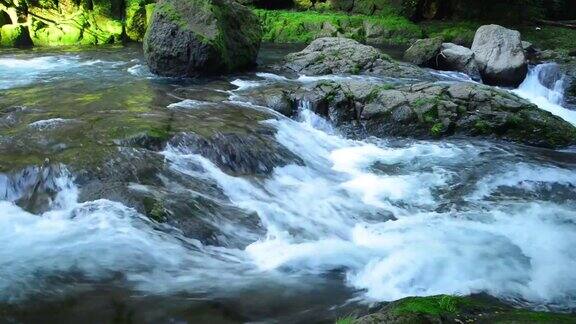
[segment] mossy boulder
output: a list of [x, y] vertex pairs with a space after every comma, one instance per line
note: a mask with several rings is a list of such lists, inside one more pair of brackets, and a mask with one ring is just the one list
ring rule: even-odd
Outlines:
[[431, 75], [427, 72], [415, 66], [395, 61], [377, 49], [367, 45], [363, 45], [352, 39], [332, 37], [315, 39], [310, 45], [300, 52], [292, 53], [286, 56], [284, 68], [300, 74], [311, 75], [336, 74], [366, 74], [399, 78], [403, 77], [407, 78], [430, 79]]
[[407, 49], [404, 55], [404, 59], [409, 62], [419, 66], [426, 67], [433, 67], [435, 64], [437, 56], [439, 55], [443, 44], [443, 39], [439, 37], [434, 38], [422, 39], [416, 41], [411, 47]]
[[260, 45], [262, 33], [258, 18], [248, 9], [234, 1], [226, 0], [166, 0], [156, 5], [150, 26], [144, 38], [144, 54], [151, 71], [158, 74], [168, 76], [195, 76], [203, 74], [214, 74], [230, 72], [246, 68], [254, 65]]
[[349, 323], [362, 324], [373, 324], [380, 323], [399, 324], [458, 323], [494, 323], [498, 324], [511, 323], [567, 323], [575, 323], [576, 315], [539, 312], [514, 308], [486, 295], [475, 295], [464, 297], [444, 295], [426, 297], [409, 297], [384, 305], [378, 312], [356, 319], [351, 319]]
[[[564, 120], [507, 91], [473, 83], [449, 83], [431, 82], [409, 83], [398, 81], [383, 84], [382, 81], [353, 80], [321, 81], [304, 85], [296, 85], [281, 92], [272, 86], [268, 91], [261, 89], [249, 89], [239, 95], [240, 100], [244, 100], [255, 104], [272, 103], [271, 107], [289, 116], [293, 115], [300, 103], [305, 102], [313, 112], [325, 118], [345, 133], [355, 136], [373, 136], [385, 138], [391, 136], [424, 139], [444, 138], [453, 135], [504, 140], [532, 146], [551, 148], [560, 148], [576, 144], [576, 127]], [[286, 112], [286, 102], [291, 103], [292, 111]]]
[[29, 33], [28, 27], [24, 25], [16, 24], [9, 24], [1, 27], [0, 30], [0, 44], [5, 47], [24, 47], [31, 46], [32, 42]]

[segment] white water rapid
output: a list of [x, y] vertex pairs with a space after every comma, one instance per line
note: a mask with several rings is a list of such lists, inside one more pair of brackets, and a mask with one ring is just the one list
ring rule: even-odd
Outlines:
[[[177, 230], [155, 222], [122, 204], [106, 200], [80, 202], [74, 179], [64, 168], [51, 187], [57, 193], [49, 211], [34, 215], [15, 205], [23, 188], [36, 182], [19, 182], [20, 176], [0, 175], [0, 298], [1, 302], [14, 302], [49, 291], [59, 294], [75, 289], [75, 282], [117, 280], [120, 273], [125, 280], [120, 283], [143, 294], [172, 294], [190, 292], [231, 296], [234, 291], [262, 282], [286, 288], [303, 285], [299, 278], [320, 278], [334, 272], [342, 274], [343, 284], [355, 292], [354, 297], [368, 302], [396, 300], [405, 296], [486, 292], [504, 299], [565, 310], [576, 307], [576, 162], [548, 160], [539, 151], [513, 145], [477, 140], [417, 141], [389, 139], [352, 140], [344, 138], [324, 120], [307, 109], [307, 103], [301, 101], [299, 115], [294, 119], [280, 118], [263, 122], [277, 130], [275, 139], [303, 162], [275, 168], [272, 174], [260, 177], [235, 177], [224, 172], [206, 158], [193, 153], [185, 147], [168, 146], [161, 154], [172, 171], [184, 178], [206, 179], [215, 182], [234, 206], [257, 214], [265, 233], [248, 233], [258, 238], [243, 249], [204, 245], [196, 240], [185, 237]], [[576, 112], [562, 107], [561, 79], [551, 88], [545, 87], [538, 77], [545, 65], [531, 70], [527, 80], [514, 92], [576, 125]], [[285, 78], [266, 74], [255, 80], [234, 83], [247, 87], [257, 87], [266, 82], [286, 82]], [[190, 100], [171, 106], [191, 110], [212, 109], [212, 104]], [[59, 60], [39, 58], [37, 71], [28, 73], [30, 82]], [[220, 224], [233, 232], [237, 224], [229, 222]], [[193, 195], [204, 194], [183, 188]], [[309, 82], [306, 77], [295, 82]]]
[[558, 66], [554, 63], [547, 63], [531, 67], [527, 76], [523, 83], [513, 92], [535, 104], [540, 108], [548, 111], [558, 116], [575, 125], [576, 125], [576, 111], [562, 107], [564, 101], [565, 77], [559, 70]]

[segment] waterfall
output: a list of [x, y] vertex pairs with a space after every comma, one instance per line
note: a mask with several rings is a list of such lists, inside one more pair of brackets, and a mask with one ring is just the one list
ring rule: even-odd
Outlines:
[[566, 85], [566, 80], [565, 76], [560, 70], [559, 66], [554, 63], [546, 63], [531, 67], [525, 80], [517, 89], [513, 90], [514, 93], [528, 100], [536, 105], [540, 108], [548, 111], [555, 115], [560, 117], [573, 124], [576, 125], [576, 111], [571, 110], [563, 107], [564, 101], [564, 92]]

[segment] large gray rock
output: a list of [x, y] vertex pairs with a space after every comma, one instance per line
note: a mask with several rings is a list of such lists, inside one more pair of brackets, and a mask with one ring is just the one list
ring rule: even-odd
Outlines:
[[284, 68], [300, 74], [311, 75], [342, 74], [364, 74], [388, 77], [407, 78], [428, 79], [432, 78], [429, 73], [415, 66], [395, 61], [375, 48], [367, 45], [363, 45], [354, 40], [345, 38], [328, 37], [314, 40], [311, 44], [301, 51], [296, 53], [292, 53], [286, 56], [285, 61]]
[[[270, 91], [249, 89], [240, 94], [241, 100], [248, 101], [253, 103], [262, 102], [269, 97], [276, 97], [275, 102], [283, 101], [292, 102], [291, 108], [295, 110], [305, 102], [308, 107], [317, 114], [326, 118], [343, 133], [352, 136], [374, 136], [378, 137], [397, 136], [416, 138], [439, 138], [452, 135], [502, 139], [534, 146], [553, 148], [576, 144], [576, 127], [556, 116], [539, 108], [527, 101], [506, 91], [484, 85], [473, 83], [449, 83], [425, 82], [413, 84], [399, 83], [384, 83], [380, 80], [369, 81], [363, 80], [328, 81], [324, 80], [316, 83], [286, 85], [282, 94], [271, 87]], [[294, 115], [294, 111], [287, 115]]]
[[230, 72], [248, 67], [255, 63], [261, 40], [262, 32], [258, 18], [248, 9], [234, 1], [226, 0], [163, 0], [156, 5], [150, 26], [144, 38], [144, 52], [146, 60], [152, 72], [167, 76], [196, 76], [202, 74], [210, 74]]
[[523, 48], [520, 33], [517, 31], [508, 29], [498, 25], [484, 25], [477, 30], [472, 47], [477, 62], [479, 66], [483, 81], [488, 84], [506, 86], [518, 86], [524, 79], [527, 73], [527, 62]]
[[437, 59], [441, 49], [442, 45], [442, 38], [437, 37], [437, 38], [420, 39], [415, 42], [411, 47], [407, 49], [404, 55], [404, 59], [409, 62], [416, 65], [424, 67], [429, 67], [434, 68], [437, 64]]
[[440, 53], [439, 62], [439, 66], [441, 69], [461, 72], [468, 75], [475, 80], [480, 80], [480, 72], [476, 62], [474, 52], [468, 48], [451, 43], [443, 43]]

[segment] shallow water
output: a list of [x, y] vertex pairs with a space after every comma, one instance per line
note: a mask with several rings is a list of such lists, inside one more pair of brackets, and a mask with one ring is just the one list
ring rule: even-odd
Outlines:
[[[158, 173], [162, 183], [151, 185], [145, 177], [129, 184], [130, 191], [162, 192], [198, 203], [199, 213], [189, 215], [217, 233], [207, 240], [199, 229], [186, 232], [165, 223], [157, 223], [125, 205], [108, 199], [81, 200], [81, 174], [64, 166], [55, 170], [43, 167], [0, 175], [0, 278], [0, 317], [18, 322], [82, 321], [191, 322], [230, 323], [252, 321], [277, 322], [328, 322], [374, 303], [416, 295], [488, 293], [519, 306], [573, 312], [576, 308], [576, 158], [576, 150], [552, 151], [499, 142], [456, 138], [439, 141], [419, 141], [394, 138], [357, 140], [345, 139], [330, 124], [301, 105], [298, 116], [291, 120], [257, 107], [233, 102], [235, 89], [285, 82], [309, 82], [319, 79], [301, 76], [297, 81], [263, 71], [224, 78], [180, 80], [153, 77], [145, 68], [139, 49], [130, 47], [97, 49], [78, 52], [55, 51], [11, 52], [0, 56], [0, 113], [15, 105], [38, 110], [24, 121], [34, 134], [79, 125], [81, 132], [65, 134], [57, 140], [71, 146], [76, 135], [97, 142], [107, 139], [98, 132], [122, 116], [121, 123], [171, 116], [184, 124], [196, 123], [203, 130], [225, 131], [229, 127], [259, 131], [261, 126], [275, 131], [274, 140], [301, 161], [277, 167], [269, 174], [247, 175], [232, 174], [184, 145], [169, 145], [158, 153], [166, 169]], [[553, 93], [561, 90], [542, 87], [534, 74], [515, 92], [570, 121], [571, 113]], [[49, 179], [50, 209], [33, 213], [16, 204], [27, 187], [34, 186], [38, 177]], [[283, 56], [283, 48], [265, 48], [259, 62], [271, 63]], [[265, 114], [261, 121], [244, 115], [255, 108]], [[92, 119], [105, 113], [113, 117], [100, 124]], [[470, 82], [459, 75], [444, 75], [455, 82]], [[231, 214], [222, 213], [212, 205], [234, 208]], [[80, 150], [90, 150], [90, 140]]]

